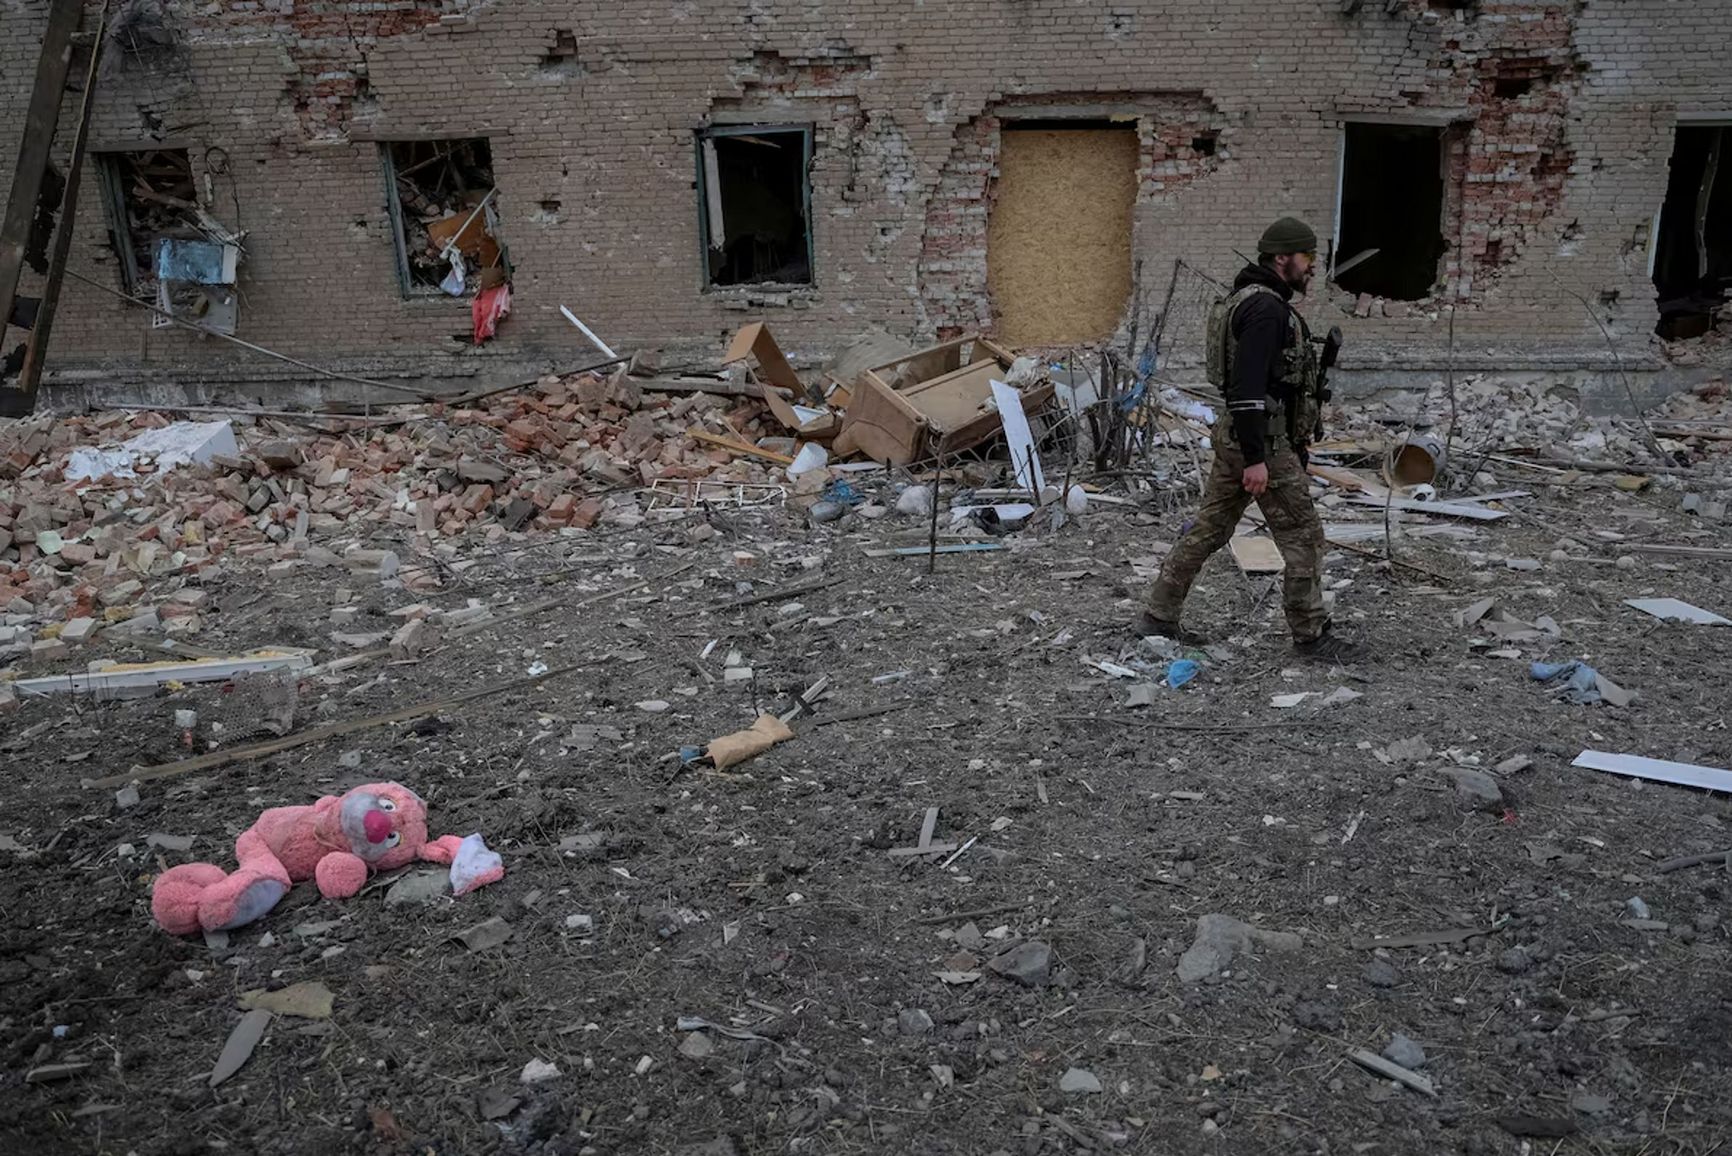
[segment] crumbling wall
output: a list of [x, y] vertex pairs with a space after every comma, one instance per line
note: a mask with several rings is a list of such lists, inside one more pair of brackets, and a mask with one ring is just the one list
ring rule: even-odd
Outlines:
[[[171, 42], [119, 59], [104, 81], [91, 141], [95, 149], [186, 148], [204, 211], [246, 236], [239, 335], [286, 352], [372, 373], [495, 375], [571, 363], [585, 353], [557, 308], [567, 305], [617, 345], [682, 344], [708, 350], [745, 315], [766, 317], [795, 354], [817, 354], [871, 325], [915, 339], [994, 325], [984, 266], [996, 143], [1003, 119], [1045, 105], [1049, 116], [1132, 117], [1141, 135], [1133, 255], [1140, 274], [1121, 333], [1154, 317], [1177, 258], [1224, 281], [1272, 217], [1290, 212], [1332, 232], [1341, 123], [1357, 116], [1453, 123], [1442, 296], [1393, 316], [1352, 317], [1353, 302], [1320, 295], [1305, 308], [1349, 329], [1349, 362], [1438, 363], [1453, 301], [1456, 364], [1600, 364], [1605, 342], [1570, 292], [1600, 303], [1630, 365], [1656, 364], [1647, 248], [1678, 116], [1732, 111], [1723, 65], [1732, 11], [1696, 5], [1687, 24], [1669, 0], [1485, 0], [1469, 6], [1304, 0], [1271, 11], [1254, 0], [1127, 0], [1105, 9], [977, 0], [914, 7], [891, 0], [690, 0], [652, 7], [529, 0], [159, 2]], [[494, 343], [478, 351], [452, 339], [468, 327], [467, 302], [405, 299], [398, 287], [378, 142], [460, 137], [489, 140], [517, 301]], [[694, 157], [699, 128], [752, 122], [812, 125], [813, 283], [790, 292], [706, 288]], [[146, 317], [73, 282], [64, 297], [49, 374], [161, 374], [172, 382], [268, 380], [279, 370], [186, 332], [149, 330]], [[0, 0], [0, 155], [14, 156], [47, 0]], [[77, 225], [72, 268], [110, 285], [117, 279], [99, 198], [86, 195]]]
[[[1197, 95], [1122, 93], [1055, 93], [996, 102], [955, 128], [952, 147], [926, 201], [917, 281], [924, 321], [941, 340], [968, 331], [995, 331], [994, 311], [988, 284], [988, 234], [1006, 122], [1027, 121], [1092, 123], [1116, 118], [1135, 127], [1139, 138], [1136, 161], [1138, 207], [1171, 201], [1181, 189], [1218, 168], [1223, 160], [1217, 148], [1224, 123], [1218, 111]], [[1144, 248], [1147, 240], [1133, 228], [1132, 248]]]

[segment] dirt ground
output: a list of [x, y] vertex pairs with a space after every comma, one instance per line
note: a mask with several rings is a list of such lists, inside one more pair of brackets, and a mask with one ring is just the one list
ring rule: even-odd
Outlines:
[[[1660, 859], [1732, 847], [1724, 798], [1570, 767], [1584, 747], [1729, 767], [1727, 656], [1732, 630], [1660, 622], [1621, 600], [1666, 595], [1729, 613], [1725, 563], [1644, 556], [1620, 570], [1621, 540], [1725, 545], [1679, 513], [1676, 489], [1628, 495], [1590, 477], [1560, 488], [1511, 468], [1497, 480], [1533, 491], [1469, 542], [1403, 537], [1397, 551], [1432, 577], [1335, 550], [1327, 571], [1339, 621], [1370, 653], [1340, 669], [1297, 662], [1287, 645], [1274, 584], [1213, 560], [1191, 605], [1191, 622], [1222, 640], [1193, 683], [1129, 708], [1131, 686], [1084, 660], [1164, 668], [1129, 632], [1137, 559], [1178, 534], [1186, 508], [1100, 506], [1059, 531], [1008, 538], [1009, 549], [917, 559], [866, 557], [864, 548], [921, 539], [924, 527], [894, 516], [808, 527], [794, 509], [715, 510], [716, 538], [694, 543], [690, 522], [511, 542], [428, 601], [449, 608], [478, 597], [500, 609], [603, 593], [642, 575], [649, 589], [524, 617], [420, 655], [306, 680], [296, 728], [356, 718], [523, 676], [534, 662], [581, 667], [533, 686], [224, 768], [145, 782], [131, 808], [81, 782], [187, 756], [175, 710], [197, 709], [201, 747], [225, 702], [212, 685], [123, 702], [28, 699], [0, 730], [0, 1150], [24, 1153], [688, 1153], [1395, 1152], [1665, 1154], [1725, 1152], [1732, 1133], [1728, 875], [1723, 865], [1657, 872]], [[480, 831], [506, 861], [504, 881], [460, 898], [389, 906], [386, 880], [338, 903], [305, 884], [223, 946], [167, 936], [150, 921], [150, 881], [166, 864], [233, 861], [232, 839], [261, 811], [380, 779], [399, 779], [429, 799], [434, 833]], [[314, 645], [328, 656], [333, 580], [311, 572], [271, 587], [235, 574], [213, 591], [200, 646]], [[208, 1080], [246, 991], [313, 980], [335, 993], [330, 1019], [275, 1017], [246, 1066], [213, 1090]], [[725, 774], [681, 763], [676, 752], [781, 710], [823, 675], [830, 689], [791, 740]], [[1299, 950], [1258, 947], [1190, 985], [1174, 969], [1210, 912], [1303, 937]], [[1529, 660], [1580, 658], [1638, 696], [1629, 707], [1568, 704], [1528, 677]], [[1381, 1052], [1397, 1032], [1421, 1045], [1434, 1097], [1379, 1079], [1347, 1059], [1352, 1048]], [[1518, 619], [1554, 618], [1562, 637], [1497, 643], [1452, 616], [1485, 595]], [[1050, 968], [1025, 985], [986, 966], [1030, 940], [1050, 947]], [[1464, 765], [1494, 774], [1504, 802], [1474, 809], [1441, 771]], [[970, 845], [961, 855], [905, 858], [929, 806], [939, 808], [935, 841]], [[452, 935], [495, 916], [514, 929], [506, 943], [472, 952]], [[400, 589], [354, 587], [370, 618], [417, 600]], [[1456, 943], [1370, 948], [1364, 939], [1454, 930]], [[732, 600], [832, 580], [832, 584], [736, 609]], [[152, 833], [192, 837], [186, 852], [150, 846]], [[556, 1066], [553, 1079], [521, 1082], [530, 1060]], [[724, 681], [731, 649], [754, 676]], [[1270, 696], [1319, 692], [1287, 710]]]

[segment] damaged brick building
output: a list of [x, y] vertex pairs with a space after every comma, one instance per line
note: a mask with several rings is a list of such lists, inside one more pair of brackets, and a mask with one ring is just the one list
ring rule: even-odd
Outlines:
[[[956, 0], [950, 4], [677, 0], [641, 5], [445, 0], [441, 3], [126, 0], [115, 10], [70, 269], [114, 288], [147, 295], [157, 232], [223, 230], [240, 240], [232, 298], [185, 307], [221, 313], [246, 340], [323, 364], [385, 378], [494, 381], [583, 363], [592, 352], [560, 312], [565, 305], [617, 348], [660, 346], [713, 354], [744, 318], [765, 318], [792, 353], [815, 357], [871, 326], [912, 341], [978, 330], [1018, 345], [1057, 348], [1163, 337], [1162, 364], [1181, 368], [1193, 351], [1205, 277], [1228, 278], [1267, 220], [1289, 212], [1313, 221], [1338, 259], [1380, 250], [1307, 305], [1314, 320], [1345, 327], [1349, 389], [1431, 380], [1441, 368], [1553, 374], [1591, 391], [1616, 379], [1603, 321], [1625, 366], [1650, 390], [1691, 379], [1663, 342], [1707, 331], [1732, 268], [1732, 176], [1719, 177], [1723, 124], [1732, 123], [1732, 4], [1721, 0], [1120, 0]], [[48, 380], [67, 393], [274, 396], [309, 384], [304, 374], [182, 329], [153, 327], [149, 315], [75, 280], [64, 291]], [[0, 0], [0, 156], [16, 157], [48, 3]], [[509, 280], [513, 304], [492, 340], [475, 345], [469, 298]]]

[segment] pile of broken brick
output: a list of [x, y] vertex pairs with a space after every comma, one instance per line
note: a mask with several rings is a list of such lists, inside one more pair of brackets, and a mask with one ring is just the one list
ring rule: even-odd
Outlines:
[[[397, 406], [381, 417], [230, 418], [238, 452], [160, 470], [148, 458], [132, 462], [133, 476], [72, 480], [67, 461], [74, 448], [123, 442], [144, 430], [169, 426], [179, 415], [153, 411], [41, 417], [0, 427], [0, 664], [24, 654], [52, 660], [99, 629], [124, 630], [134, 623], [168, 635], [197, 632], [204, 585], [222, 567], [248, 558], [274, 577], [304, 566], [336, 563], [416, 589], [439, 585], [433, 557], [455, 558], [467, 545], [485, 549], [509, 535], [543, 532], [581, 534], [616, 517], [629, 522], [639, 507], [629, 492], [661, 479], [708, 479], [759, 485], [787, 481], [775, 463], [745, 452], [761, 434], [784, 432], [759, 401], [742, 394], [645, 392], [633, 377], [557, 376], [468, 405]], [[692, 431], [705, 432], [737, 449], [698, 441]]]

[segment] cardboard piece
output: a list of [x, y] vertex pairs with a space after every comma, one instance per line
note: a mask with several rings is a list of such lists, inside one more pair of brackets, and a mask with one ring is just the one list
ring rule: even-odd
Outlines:
[[[814, 417], [810, 402], [815, 400], [788, 362], [767, 326], [760, 321], [743, 326], [735, 335], [722, 359], [725, 365], [752, 359], [763, 382], [763, 394], [768, 407], [783, 425], [810, 440], [827, 441], [835, 437], [842, 425], [842, 419], [830, 409], [817, 410]], [[847, 405], [847, 394], [843, 391], [837, 405]]]
[[760, 716], [750, 728], [719, 737], [711, 741], [706, 752], [716, 769], [723, 770], [754, 757], [773, 746], [794, 737], [794, 732], [775, 715], [765, 714]]

